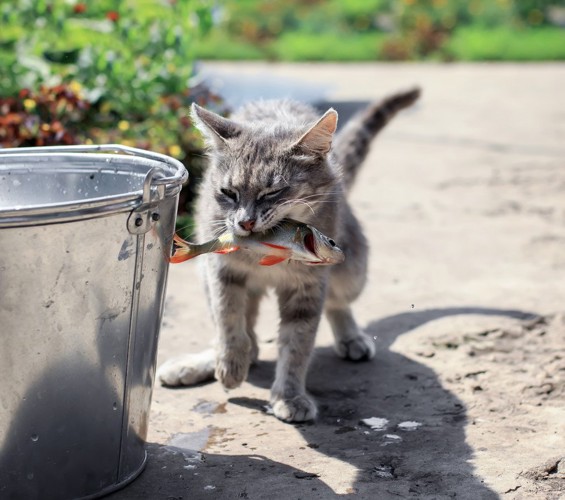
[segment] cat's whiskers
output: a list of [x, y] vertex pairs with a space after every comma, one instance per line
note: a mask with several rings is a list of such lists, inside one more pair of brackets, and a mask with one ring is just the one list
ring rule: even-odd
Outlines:
[[224, 230], [227, 226], [226, 221], [224, 220], [220, 221], [219, 221], [209, 224], [210, 227], [214, 229], [219, 228], [223, 228]]
[[320, 199], [318, 198], [328, 197], [335, 194], [339, 194], [339, 191], [327, 191], [320, 193], [314, 193], [297, 198], [294, 199], [284, 200], [283, 203], [287, 202], [298, 201], [308, 201], [312, 203], [319, 203], [323, 202], [332, 203], [336, 203], [338, 200], [328, 200]]
[[223, 219], [215, 219], [209, 222], [208, 225], [211, 227], [216, 227], [220, 226], [225, 228], [226, 226], [227, 228], [227, 223], [226, 219], [222, 218]]
[[[328, 192], [318, 193], [314, 193], [310, 195], [304, 196], [298, 199], [306, 200], [310, 200], [314, 198], [318, 198], [325, 197], [327, 196], [341, 194], [337, 191], [326, 191]], [[338, 201], [336, 200], [314, 200], [312, 201], [319, 202], [335, 203]]]
[[176, 231], [182, 231], [187, 228], [192, 226], [192, 224], [186, 224], [186, 225], [178, 227], [175, 228]]
[[[225, 219], [216, 219], [208, 222], [207, 226], [208, 226], [211, 237], [211, 239], [217, 238], [227, 230], [227, 225]], [[196, 231], [187, 236], [190, 238], [195, 235]], [[176, 230], [178, 232], [183, 228], [180, 228]]]
[[213, 238], [216, 238], [220, 236], [225, 232], [226, 232], [227, 228], [225, 225], [222, 225], [213, 230], [212, 231], [211, 233]]
[[[280, 208], [288, 206], [304, 205], [308, 207], [314, 216], [315, 215], [315, 211], [313, 207], [312, 208], [312, 204], [304, 200], [306, 199], [302, 199], [298, 199], [286, 200], [278, 205], [277, 208]], [[315, 200], [313, 203], [317, 203]]]
[[301, 199], [297, 199], [293, 205], [303, 205], [307, 207], [312, 213], [314, 215], [315, 215], [315, 211], [311, 203], [309, 203]]

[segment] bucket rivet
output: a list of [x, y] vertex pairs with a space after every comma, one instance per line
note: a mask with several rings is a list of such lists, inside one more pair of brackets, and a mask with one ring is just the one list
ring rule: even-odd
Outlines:
[[143, 224], [143, 219], [141, 217], [137, 217], [139, 218], [136, 218], [135, 222], [135, 226], [138, 227], [142, 226]]
[[151, 217], [154, 222], [155, 220], [155, 222], [159, 220], [160, 220], [160, 214], [158, 213], [152, 213]]

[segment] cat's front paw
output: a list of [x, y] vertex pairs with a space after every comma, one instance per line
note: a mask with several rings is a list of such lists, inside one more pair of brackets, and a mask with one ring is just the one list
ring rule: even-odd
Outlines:
[[317, 415], [317, 408], [315, 403], [311, 398], [304, 394], [302, 394], [290, 399], [273, 399], [271, 403], [274, 415], [281, 420], [287, 422], [302, 422], [314, 420]]
[[239, 386], [247, 377], [251, 361], [250, 352], [246, 349], [229, 349], [219, 354], [216, 360], [215, 376], [222, 384], [226, 389], [233, 389]]
[[191, 386], [214, 378], [215, 352], [213, 348], [199, 353], [187, 354], [167, 360], [164, 364], [159, 367], [156, 374], [158, 380], [165, 386]]
[[359, 335], [349, 340], [342, 340], [336, 343], [335, 348], [338, 355], [342, 358], [354, 361], [358, 361], [371, 359], [375, 356], [376, 348], [372, 339], [363, 333], [359, 333]]

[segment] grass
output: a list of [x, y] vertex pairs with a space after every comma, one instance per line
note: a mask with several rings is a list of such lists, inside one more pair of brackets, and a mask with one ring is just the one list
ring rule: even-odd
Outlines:
[[452, 36], [446, 47], [447, 51], [457, 60], [470, 61], [546, 61], [565, 60], [565, 30], [551, 27], [518, 30], [505, 27], [490, 29], [471, 27], [459, 28]]
[[278, 60], [287, 61], [369, 61], [378, 59], [385, 35], [377, 33], [348, 33], [342, 34], [337, 32], [313, 34], [307, 33], [290, 32], [284, 34], [271, 45], [272, 51]]
[[[381, 50], [383, 44], [390, 35], [374, 32], [344, 34], [336, 32], [316, 33], [288, 32], [273, 41], [255, 45], [247, 41], [235, 39], [225, 32], [218, 30], [212, 30], [209, 35], [194, 44], [194, 56], [199, 59], [208, 60], [250, 60], [305, 61], [374, 61], [382, 59]], [[462, 27], [454, 32], [442, 52], [449, 54], [450, 59], [464, 61], [550, 61], [565, 60], [565, 30], [553, 27], [542, 27], [534, 29], [519, 29], [507, 27], [500, 27], [489, 29], [481, 27]], [[441, 54], [432, 55], [428, 59], [442, 58]]]
[[255, 46], [245, 41], [241, 41], [227, 35], [226, 32], [219, 30], [213, 30], [206, 36], [199, 40], [195, 40], [193, 48], [195, 58], [206, 60], [262, 60], [266, 58], [265, 50], [261, 47]]
[[295, 32], [287, 32], [274, 41], [260, 45], [254, 45], [246, 41], [231, 38], [223, 32], [216, 30], [194, 44], [195, 58], [209, 60], [262, 60], [266, 59], [284, 61], [370, 61], [379, 59], [379, 51], [386, 36], [378, 33], [341, 34], [335, 32], [314, 34]]

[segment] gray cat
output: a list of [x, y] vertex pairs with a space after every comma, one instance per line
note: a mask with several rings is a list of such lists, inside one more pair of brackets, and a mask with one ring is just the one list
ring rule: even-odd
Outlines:
[[[350, 188], [375, 136], [398, 111], [412, 104], [420, 95], [417, 89], [385, 99], [370, 106], [352, 119], [336, 137], [337, 113], [331, 108], [319, 119], [313, 107], [290, 101], [263, 101], [247, 105], [227, 119], [194, 105], [193, 118], [210, 146], [210, 164], [201, 186], [196, 215], [199, 242], [209, 240], [227, 229], [243, 236], [273, 228], [284, 218], [295, 219], [312, 225], [336, 241], [345, 253], [345, 262], [334, 266], [306, 266], [298, 262], [290, 262], [268, 267], [258, 265], [259, 257], [242, 251], [227, 255], [209, 255], [201, 257], [209, 300], [219, 339], [215, 355], [215, 377], [228, 389], [237, 387], [246, 379], [250, 365], [258, 358], [257, 338], [254, 330], [260, 300], [268, 287], [274, 288], [278, 297], [280, 316], [276, 376], [271, 391], [271, 403], [274, 414], [283, 421], [297, 422], [315, 419], [317, 412], [316, 405], [305, 389], [306, 374], [322, 312], [326, 312], [335, 340], [335, 350], [340, 357], [355, 361], [373, 358], [375, 354], [374, 342], [361, 331], [353, 317], [350, 305], [360, 294], [366, 281], [368, 248], [366, 239], [346, 199], [346, 193]], [[159, 370], [158, 376], [165, 385], [182, 385], [202, 379], [208, 363], [189, 355], [166, 363]], [[188, 381], [186, 376], [190, 371], [197, 376]], [[190, 365], [200, 362], [199, 368]]]

